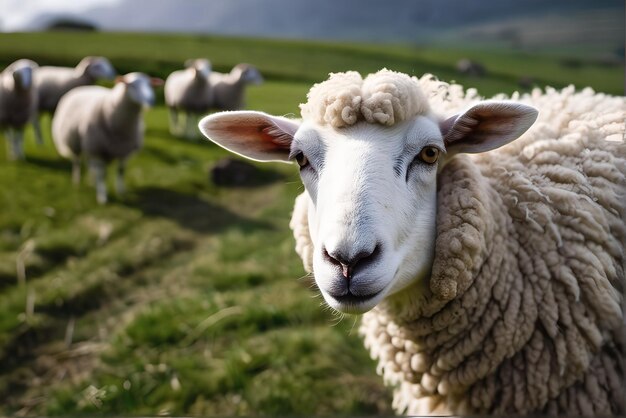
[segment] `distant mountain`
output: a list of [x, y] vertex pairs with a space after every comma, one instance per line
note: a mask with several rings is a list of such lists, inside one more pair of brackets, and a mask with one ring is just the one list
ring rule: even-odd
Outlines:
[[[443, 30], [520, 18], [531, 18], [548, 14], [558, 14], [564, 17], [572, 13], [603, 9], [613, 9], [622, 16], [624, 12], [624, 0], [408, 0], [312, 0], [121, 0], [118, 5], [96, 7], [77, 14], [77, 18], [89, 21], [103, 30], [184, 32], [279, 37], [381, 41], [408, 41], [413, 42], [432, 37]], [[45, 20], [55, 16], [35, 16], [27, 26], [29, 30], [45, 28]]]
[[83, 20], [77, 19], [72, 17], [68, 18], [57, 17], [48, 25], [47, 30], [58, 31], [96, 31], [97, 29], [94, 25], [90, 23]]
[[94, 20], [88, 18], [84, 15], [67, 13], [53, 13], [48, 12], [44, 13], [38, 14], [28, 23], [26, 30], [99, 30], [98, 25], [94, 23]]

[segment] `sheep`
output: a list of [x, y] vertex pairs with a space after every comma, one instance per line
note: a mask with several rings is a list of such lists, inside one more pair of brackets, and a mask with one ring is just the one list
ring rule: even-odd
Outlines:
[[[213, 98], [209, 77], [211, 70], [211, 63], [206, 59], [190, 59], [185, 62], [186, 69], [172, 72], [166, 79], [164, 88], [165, 102], [169, 109], [170, 123], [170, 132], [176, 136], [192, 137], [197, 135], [196, 127], [199, 115], [207, 112], [211, 106]], [[181, 114], [185, 116], [185, 124], [181, 120]]]
[[216, 72], [212, 72], [209, 77], [213, 92], [213, 103], [212, 107], [219, 110], [238, 110], [245, 108], [244, 95], [244, 89], [247, 84], [252, 84], [257, 85], [263, 83], [263, 78], [259, 71], [253, 66], [249, 64], [241, 63], [234, 66], [230, 73], [226, 74]]
[[[38, 110], [40, 114], [46, 112], [53, 114], [62, 96], [72, 89], [81, 86], [91, 85], [102, 79], [107, 80], [113, 80], [116, 75], [116, 71], [107, 58], [89, 56], [82, 59], [75, 68], [52, 66], [41, 66], [35, 72], [35, 83], [38, 93]], [[33, 125], [37, 142], [41, 144], [43, 141], [39, 117], [33, 119]]]
[[52, 120], [53, 139], [57, 150], [61, 156], [72, 160], [73, 165], [72, 176], [75, 185], [80, 182], [81, 157], [85, 156], [94, 176], [96, 187], [97, 201], [101, 204], [107, 203], [107, 193], [105, 179], [106, 165], [113, 160], [118, 160], [116, 183], [116, 190], [119, 196], [125, 192], [124, 174], [127, 158], [142, 146], [144, 130], [142, 115], [144, 106], [154, 106], [155, 96], [152, 86], [162, 84], [162, 80], [150, 77], [141, 73], [130, 73], [117, 78], [115, 86], [111, 89], [98, 86], [89, 86], [77, 87], [62, 97]]
[[456, 65], [456, 69], [460, 74], [475, 77], [484, 77], [487, 73], [486, 67], [479, 62], [466, 58], [464, 58], [457, 61]]
[[521, 414], [604, 415], [624, 413], [624, 361], [626, 333], [622, 306], [626, 284], [624, 269], [626, 170], [625, 124], [626, 98], [595, 93], [589, 87], [577, 93], [572, 85], [560, 91], [550, 88], [482, 101], [476, 90], [442, 82], [430, 75], [418, 78], [383, 70], [364, 79], [356, 72], [334, 74], [310, 90], [307, 103], [301, 105], [302, 122], [251, 111], [225, 112], [204, 117], [198, 126], [205, 136], [230, 151], [258, 161], [296, 161], [306, 190], [297, 198], [290, 225], [296, 240], [296, 249], [328, 305], [343, 313], [363, 313], [360, 332], [386, 383], [395, 387], [393, 406], [397, 412], [419, 415], [478, 414], [516, 415]]
[[0, 74], [0, 128], [3, 128], [7, 141], [8, 159], [24, 159], [23, 142], [23, 134], [25, 126], [36, 115], [37, 103], [37, 92], [33, 82], [33, 72], [37, 66], [36, 62], [26, 59], [20, 59], [7, 66]]

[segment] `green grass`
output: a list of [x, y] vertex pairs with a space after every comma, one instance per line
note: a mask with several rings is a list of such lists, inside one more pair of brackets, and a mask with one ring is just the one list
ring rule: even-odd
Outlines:
[[[262, 166], [270, 182], [246, 189], [217, 187], [209, 180], [209, 168], [227, 153], [206, 142], [176, 140], [168, 133], [166, 110], [161, 105], [147, 112], [145, 146], [130, 162], [127, 174], [128, 194], [103, 207], [96, 204], [94, 191], [87, 181], [75, 188], [70, 182], [70, 164], [57, 155], [49, 137], [42, 148], [35, 145], [29, 129], [26, 138], [27, 161], [0, 163], [0, 414], [68, 415], [73, 414], [140, 415], [391, 414], [391, 390], [384, 387], [358, 336], [356, 318], [339, 319], [326, 309], [303, 271], [287, 225], [294, 198], [302, 189], [295, 169], [286, 165]], [[225, 71], [241, 60], [256, 64], [267, 78], [266, 84], [248, 89], [248, 108], [279, 114], [296, 114], [312, 82], [323, 80], [328, 72], [355, 69], [363, 73], [386, 67], [418, 75], [426, 71], [476, 87], [485, 95], [515, 91], [520, 76], [532, 76], [540, 84], [562, 86], [572, 82], [612, 93], [621, 93], [621, 70], [585, 62], [576, 69], [563, 67], [557, 57], [499, 50], [469, 50], [399, 46], [263, 40], [174, 35], [41, 33], [33, 34], [0, 34], [0, 66], [22, 57], [30, 57], [43, 64], [72, 65], [85, 55], [106, 54], [121, 72], [140, 70], [164, 77], [189, 56], [208, 56], [218, 70]], [[489, 69], [488, 78], [464, 78], [455, 73], [454, 64], [462, 55], [478, 59]], [[0, 149], [0, 161], [6, 161], [4, 149]]]
[[[159, 107], [146, 112], [146, 147], [131, 160], [127, 174], [128, 194], [103, 207], [96, 205], [93, 188], [85, 181], [79, 188], [71, 185], [69, 164], [57, 156], [48, 137], [44, 147], [36, 147], [29, 129], [26, 140], [27, 161], [0, 165], [0, 184], [4, 185], [0, 201], [0, 343], [0, 415], [21, 412], [57, 415], [80, 413], [125, 414], [315, 414], [330, 413], [373, 414], [390, 412], [390, 397], [356, 334], [353, 318], [339, 322], [328, 310], [320, 308], [320, 300], [304, 276], [287, 224], [295, 195], [302, 189], [295, 170], [290, 166], [260, 167], [275, 173], [276, 182], [242, 190], [216, 187], [209, 180], [209, 167], [227, 152], [204, 142], [195, 143], [172, 138], [167, 132], [165, 108]], [[251, 89], [250, 104], [278, 112], [293, 109], [307, 88], [299, 83], [270, 81], [257, 89], [277, 98], [271, 101]], [[15, 270], [18, 259], [25, 265], [26, 281], [21, 283]], [[68, 329], [73, 329], [70, 345], [65, 344]], [[4, 150], [0, 150], [0, 160], [6, 160]], [[31, 298], [35, 309], [26, 306]]]
[[[275, 92], [287, 95], [284, 103], [293, 103], [286, 100], [301, 99], [300, 93], [305, 93], [310, 83], [323, 80], [329, 72], [352, 70], [368, 73], [384, 67], [416, 75], [432, 73], [445, 80], [456, 80], [466, 86], [478, 87], [481, 93], [488, 96], [501, 92], [511, 93], [522, 88], [516, 84], [521, 77], [532, 78], [537, 85], [565, 86], [572, 83], [581, 88], [589, 85], [600, 91], [623, 95], [623, 67], [601, 66], [595, 59], [586, 59], [589, 51], [579, 50], [575, 58], [581, 63], [574, 69], [563, 64], [563, 55], [554, 53], [534, 54], [530, 52], [491, 48], [464, 47], [458, 43], [455, 47], [364, 44], [220, 37], [208, 36], [108, 33], [51, 33], [0, 34], [0, 66], [19, 58], [32, 57], [42, 64], [74, 65], [82, 56], [98, 54], [108, 56], [121, 73], [139, 69], [162, 77], [179, 68], [184, 60], [190, 57], [209, 57], [217, 71], [226, 71], [239, 62], [255, 63], [269, 80], [294, 82]], [[465, 57], [479, 61], [488, 69], [489, 77], [475, 78], [459, 75], [454, 68], [455, 61]], [[284, 113], [296, 111], [293, 107], [283, 108]]]

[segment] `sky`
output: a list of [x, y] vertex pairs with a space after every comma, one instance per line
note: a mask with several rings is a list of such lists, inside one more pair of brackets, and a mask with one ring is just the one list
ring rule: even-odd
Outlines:
[[310, 39], [354, 40], [358, 41], [428, 43], [448, 39], [465, 40], [479, 28], [483, 36], [497, 37], [499, 33], [514, 31], [522, 36], [525, 46], [545, 45], [547, 41], [565, 43], [590, 42], [616, 50], [623, 45], [624, 23], [624, 0], [343, 0], [0, 0], [0, 32], [43, 30], [57, 19], [75, 19], [80, 22], [92, 24], [103, 31], [172, 32]]
[[4, 31], [15, 31], [22, 27], [36, 15], [42, 13], [71, 13], [81, 12], [93, 7], [102, 5], [106, 6], [115, 5], [123, 0], [0, 0], [0, 28]]

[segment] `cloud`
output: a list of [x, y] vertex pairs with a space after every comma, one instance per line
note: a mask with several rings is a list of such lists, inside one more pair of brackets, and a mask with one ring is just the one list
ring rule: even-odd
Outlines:
[[123, 0], [82, 0], [78, 1], [74, 0], [2, 0], [0, 3], [0, 16], [2, 16], [2, 31], [16, 31], [26, 29], [29, 22], [39, 15], [49, 13], [79, 13], [94, 7], [103, 6], [111, 6], [119, 3]]

